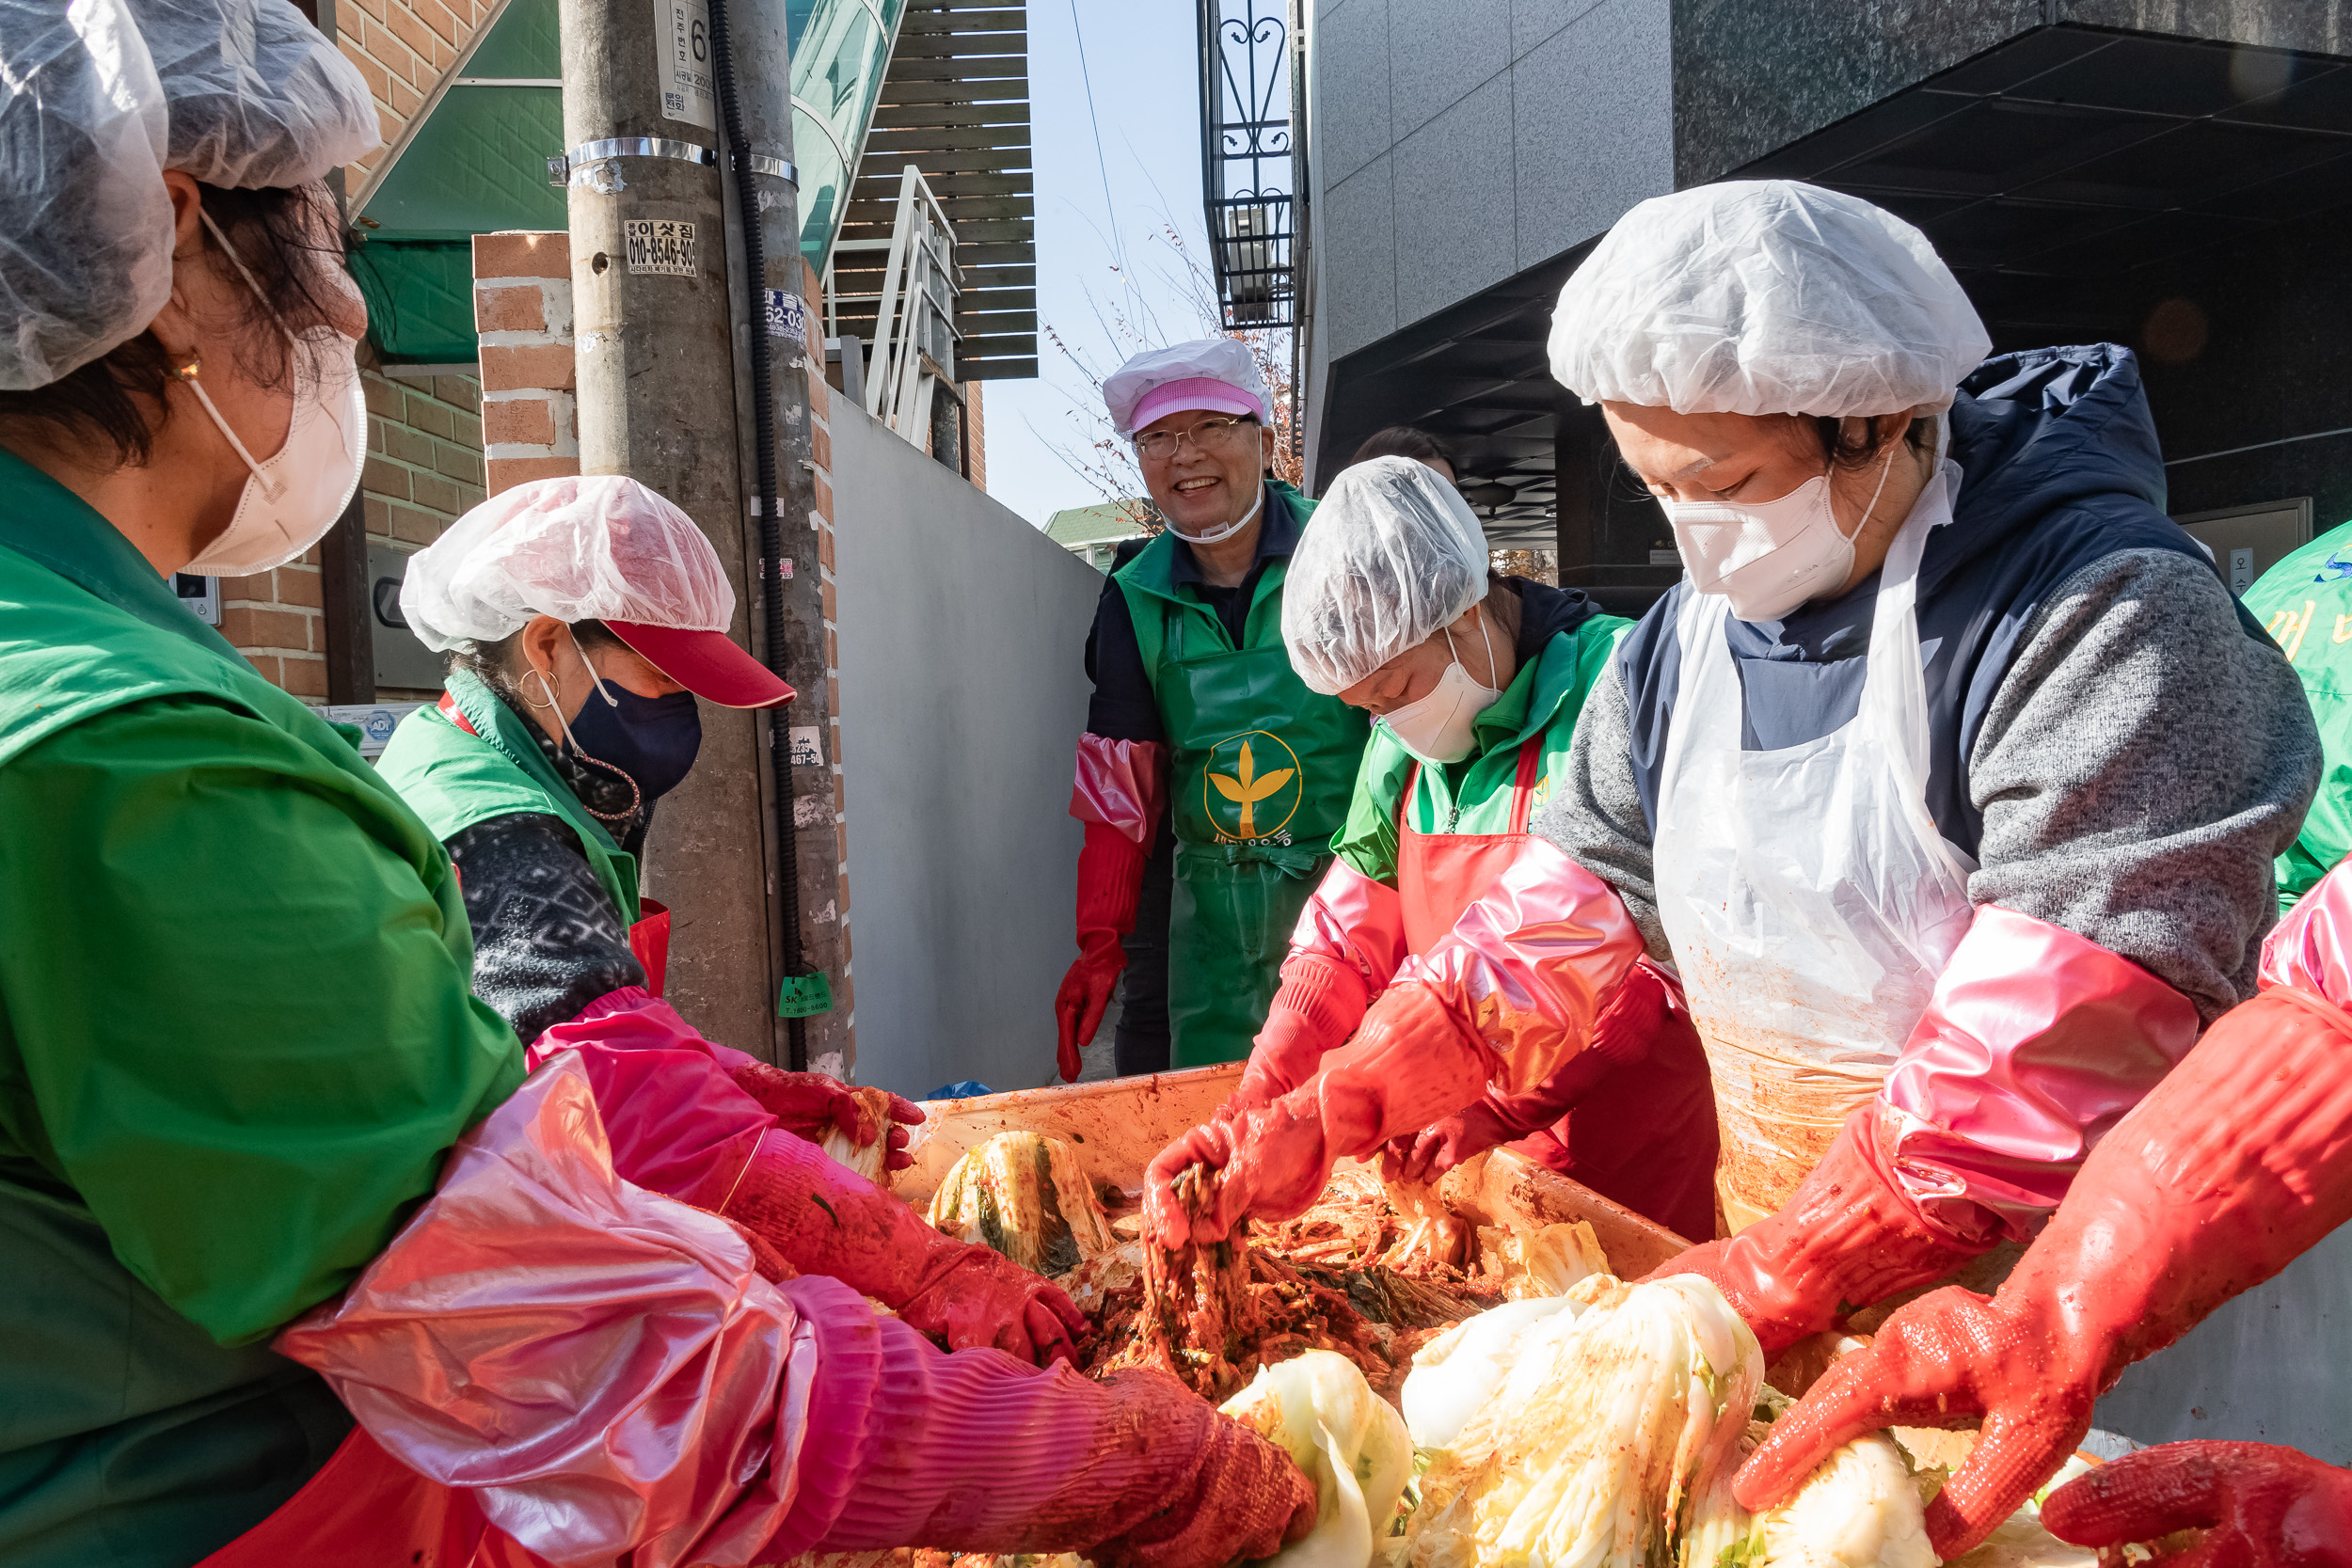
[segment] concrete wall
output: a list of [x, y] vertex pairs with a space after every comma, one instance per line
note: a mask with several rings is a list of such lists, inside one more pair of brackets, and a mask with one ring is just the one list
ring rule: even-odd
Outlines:
[[1073, 744], [1084, 724], [1088, 691], [1081, 649], [1104, 579], [1029, 524], [838, 398], [832, 410], [842, 726], [839, 745], [850, 813], [848, 877], [852, 895], [859, 1080], [914, 1096], [968, 1078], [1000, 1090], [1037, 1086], [1054, 1078], [1054, 991], [1073, 957], [1073, 887], [1081, 830], [1067, 815]]

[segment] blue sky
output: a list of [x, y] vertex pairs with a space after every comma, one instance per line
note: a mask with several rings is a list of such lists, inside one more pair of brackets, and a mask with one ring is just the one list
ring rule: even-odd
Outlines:
[[[990, 381], [984, 395], [988, 489], [997, 499], [1040, 527], [1058, 508], [1093, 503], [1101, 494], [1056, 451], [1080, 449], [1099, 433], [1090, 422], [1100, 406], [1082, 371], [1048, 340], [1050, 328], [1102, 373], [1135, 350], [1118, 323], [1154, 344], [1203, 335], [1209, 327], [1185, 281], [1186, 269], [1161, 234], [1173, 222], [1205, 266], [1200, 195], [1196, 9], [1192, 0], [1077, 0], [1074, 28], [1072, 0], [1030, 0], [1028, 14], [1038, 243], [1041, 375], [1034, 381]], [[1101, 133], [1101, 161], [1086, 95], [1076, 35], [1082, 33]], [[1117, 270], [1121, 249], [1129, 267]]]

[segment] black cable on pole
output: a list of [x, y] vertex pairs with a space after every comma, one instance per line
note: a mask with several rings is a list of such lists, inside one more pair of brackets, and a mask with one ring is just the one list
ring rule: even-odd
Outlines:
[[[777, 467], [771, 361], [766, 322], [764, 242], [759, 226], [760, 210], [733, 67], [726, 0], [708, 0], [715, 83], [739, 211], [750, 324], [750, 373], [755, 431], [755, 502], [761, 546], [761, 583], [766, 604], [765, 661], [773, 673], [790, 683], [785, 609], [786, 570]], [[774, 812], [785, 910], [780, 932], [782, 969], [787, 981], [801, 974], [805, 960], [803, 944], [788, 728], [780, 713], [771, 710], [769, 726]], [[787, 1021], [790, 1069], [807, 1070], [806, 1019], [796, 1016]]]

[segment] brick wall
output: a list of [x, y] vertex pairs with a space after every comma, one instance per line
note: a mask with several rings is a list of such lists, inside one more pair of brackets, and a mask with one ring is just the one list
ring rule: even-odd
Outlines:
[[[475, 377], [454, 374], [429, 374], [391, 367], [364, 376], [370, 418], [369, 453], [361, 483], [365, 531], [369, 540], [412, 550], [434, 542], [457, 516], [485, 499], [481, 392]], [[379, 686], [375, 696], [385, 702], [437, 698], [437, 689]]]
[[985, 448], [983, 394], [984, 382], [972, 382], [964, 386], [967, 407], [969, 477], [972, 483], [985, 493], [987, 488]]
[[296, 562], [268, 572], [221, 579], [221, 633], [267, 679], [295, 696], [323, 703], [327, 695], [320, 551], [315, 546]]
[[580, 471], [568, 242], [565, 232], [503, 232], [474, 237], [475, 310], [483, 372], [483, 431], [489, 494], [530, 480], [576, 474]]
[[[335, 12], [337, 43], [367, 81], [378, 110], [383, 144], [389, 150], [463, 47], [494, 8], [492, 0], [338, 0]], [[356, 192], [383, 155], [381, 150], [358, 161], [346, 170], [347, 188]]]

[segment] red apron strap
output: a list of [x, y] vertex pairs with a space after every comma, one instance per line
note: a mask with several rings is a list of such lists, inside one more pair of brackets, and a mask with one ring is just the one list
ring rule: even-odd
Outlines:
[[439, 710], [450, 718], [453, 722], [466, 734], [479, 737], [479, 733], [457, 705], [452, 693], [445, 691], [436, 705]]
[[1509, 832], [1514, 835], [1527, 834], [1532, 808], [1532, 795], [1540, 771], [1542, 735], [1540, 731], [1521, 745], [1515, 778], [1513, 807]]

